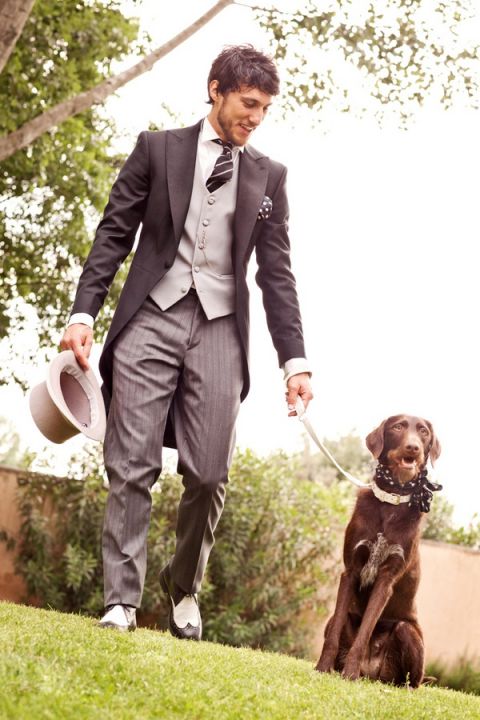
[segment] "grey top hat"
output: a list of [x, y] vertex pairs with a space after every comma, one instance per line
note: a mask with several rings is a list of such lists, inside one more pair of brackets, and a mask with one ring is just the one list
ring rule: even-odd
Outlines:
[[45, 437], [55, 443], [60, 443], [81, 432], [89, 438], [99, 441], [104, 439], [106, 424], [106, 417], [104, 403], [99, 385], [92, 370], [84, 371], [77, 363], [73, 351], [67, 350], [55, 357], [48, 367], [46, 381], [34, 387], [30, 395], [30, 409], [34, 422]]

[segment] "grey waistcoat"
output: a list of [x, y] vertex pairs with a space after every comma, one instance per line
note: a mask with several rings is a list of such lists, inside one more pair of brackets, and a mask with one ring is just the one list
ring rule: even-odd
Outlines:
[[185, 296], [193, 283], [200, 301], [208, 320], [234, 313], [235, 307], [235, 287], [232, 260], [233, 224], [237, 195], [239, 162], [235, 163], [232, 179], [212, 194], [207, 191], [197, 156], [192, 194], [184, 228], [175, 260], [171, 268], [152, 290], [150, 295], [163, 311]]

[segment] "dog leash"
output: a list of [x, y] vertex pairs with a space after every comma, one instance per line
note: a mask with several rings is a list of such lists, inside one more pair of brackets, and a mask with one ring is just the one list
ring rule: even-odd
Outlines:
[[365, 488], [370, 488], [371, 484], [360, 481], [351, 474], [343, 469], [335, 459], [326, 446], [318, 438], [308, 418], [307, 417], [305, 407], [301, 398], [297, 396], [295, 406], [295, 410], [299, 419], [303, 424], [312, 439], [321, 451], [330, 461], [335, 467], [345, 478], [358, 487]]

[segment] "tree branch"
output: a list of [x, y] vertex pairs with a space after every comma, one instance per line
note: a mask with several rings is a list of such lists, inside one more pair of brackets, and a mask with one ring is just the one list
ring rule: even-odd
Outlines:
[[95, 87], [57, 105], [28, 122], [20, 128], [9, 134], [0, 138], [0, 161], [4, 160], [30, 144], [44, 133], [71, 117], [88, 109], [92, 106], [102, 102], [119, 88], [152, 68], [155, 63], [188, 39], [205, 25], [227, 6], [234, 4], [234, 0], [219, 0], [205, 13], [185, 29], [130, 68], [104, 81]]
[[0, 73], [1, 73], [13, 50], [27, 20], [31, 12], [35, 0], [2, 0], [0, 3]]

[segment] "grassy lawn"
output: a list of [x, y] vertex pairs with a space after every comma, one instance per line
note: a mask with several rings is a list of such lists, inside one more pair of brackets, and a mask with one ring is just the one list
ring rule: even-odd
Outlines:
[[425, 687], [414, 692], [365, 681], [353, 683], [332, 675], [326, 676], [315, 673], [311, 663], [276, 654], [205, 643], [181, 642], [161, 632], [141, 630], [128, 634], [98, 629], [94, 620], [0, 602], [0, 720], [81, 720], [88, 718], [107, 720], [139, 720], [145, 718], [181, 718], [187, 720], [246, 720], [278, 718], [291, 720], [317, 718], [332, 720], [357, 718], [381, 720], [414, 718], [463, 720], [480, 718], [480, 698], [448, 690]]

